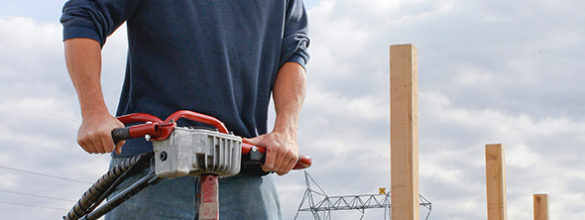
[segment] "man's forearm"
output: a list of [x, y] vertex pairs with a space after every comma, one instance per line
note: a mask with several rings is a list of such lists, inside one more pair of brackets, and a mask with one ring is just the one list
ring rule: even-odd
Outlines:
[[95, 40], [82, 38], [78, 38], [74, 39], [65, 40], [65, 56], [68, 70], [73, 83], [77, 92], [81, 108], [82, 115], [84, 118], [91, 114], [108, 112], [107, 108], [104, 102], [100, 81], [101, 65], [101, 48], [99, 43]]
[[304, 68], [298, 63], [289, 62], [283, 65], [279, 71], [275, 84], [273, 94], [276, 114], [276, 118], [274, 127], [274, 131], [292, 136], [292, 138], [296, 140], [296, 135], [299, 117], [302, 105], [305, 97], [306, 89], [306, 77]]
[[306, 79], [304, 67], [297, 63], [290, 62], [285, 64], [280, 68], [274, 87], [273, 92], [276, 114], [276, 119], [273, 132], [245, 140], [252, 144], [266, 147], [266, 155], [264, 164], [262, 166], [263, 171], [267, 172], [274, 171], [281, 175], [288, 173], [294, 166], [298, 160], [298, 147], [296, 137], [299, 117], [302, 104], [304, 100], [306, 88]]
[[109, 113], [104, 101], [100, 83], [101, 63], [101, 46], [96, 40], [78, 38], [65, 40], [65, 54], [67, 66], [70, 76], [77, 92], [82, 114], [83, 120], [78, 132], [78, 142], [81, 147], [89, 153], [104, 153], [111, 152], [115, 149], [117, 153], [121, 153], [121, 149], [125, 141], [120, 142], [115, 146], [110, 134], [113, 128], [125, 127], [122, 123], [111, 115]]

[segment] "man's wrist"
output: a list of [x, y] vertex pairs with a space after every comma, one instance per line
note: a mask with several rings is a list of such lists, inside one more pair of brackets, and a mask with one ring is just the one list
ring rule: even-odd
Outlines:
[[82, 118], [84, 119], [93, 117], [97, 116], [110, 115], [110, 114], [106, 106], [104, 105], [97, 105], [99, 106], [86, 107], [82, 109]]
[[274, 127], [273, 132], [279, 133], [286, 136], [286, 138], [294, 140], [296, 140], [297, 132], [297, 127], [295, 124], [289, 123], [280, 123], [276, 122]]

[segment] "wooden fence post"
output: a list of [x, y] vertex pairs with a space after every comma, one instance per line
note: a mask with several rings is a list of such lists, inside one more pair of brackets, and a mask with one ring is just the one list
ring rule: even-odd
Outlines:
[[548, 194], [534, 194], [533, 197], [534, 220], [549, 220], [549, 207]]
[[391, 219], [396, 220], [419, 220], [419, 214], [418, 148], [417, 73], [417, 49], [409, 44], [407, 45], [392, 45], [390, 48], [390, 74], [391, 106], [390, 110], [391, 130], [391, 213]]
[[505, 168], [503, 146], [500, 144], [488, 144], [486, 147], [486, 174], [487, 196], [487, 202], [488, 220], [507, 220], [506, 207], [506, 199], [505, 176]]

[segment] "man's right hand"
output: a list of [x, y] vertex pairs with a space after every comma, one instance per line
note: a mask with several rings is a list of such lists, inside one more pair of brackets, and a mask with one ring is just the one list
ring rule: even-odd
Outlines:
[[121, 149], [125, 141], [119, 141], [115, 146], [111, 135], [111, 131], [116, 128], [123, 128], [124, 124], [108, 113], [98, 113], [85, 116], [81, 125], [78, 131], [78, 143], [87, 153], [107, 153], [115, 150], [117, 154], [121, 154]]

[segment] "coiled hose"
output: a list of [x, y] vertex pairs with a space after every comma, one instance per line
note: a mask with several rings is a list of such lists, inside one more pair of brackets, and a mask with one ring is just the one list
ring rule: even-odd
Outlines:
[[[90, 208], [93, 209], [100, 204], [95, 204], [98, 199], [101, 200], [108, 195], [103, 195], [112, 185], [117, 180], [127, 171], [134, 167], [140, 161], [142, 161], [148, 157], [152, 157], [152, 152], [148, 152], [142, 154], [131, 157], [118, 164], [111, 169], [105, 174], [86, 191], [78, 201], [67, 214], [63, 219], [68, 220], [76, 220], [91, 212]], [[118, 183], [122, 181], [119, 179]]]

